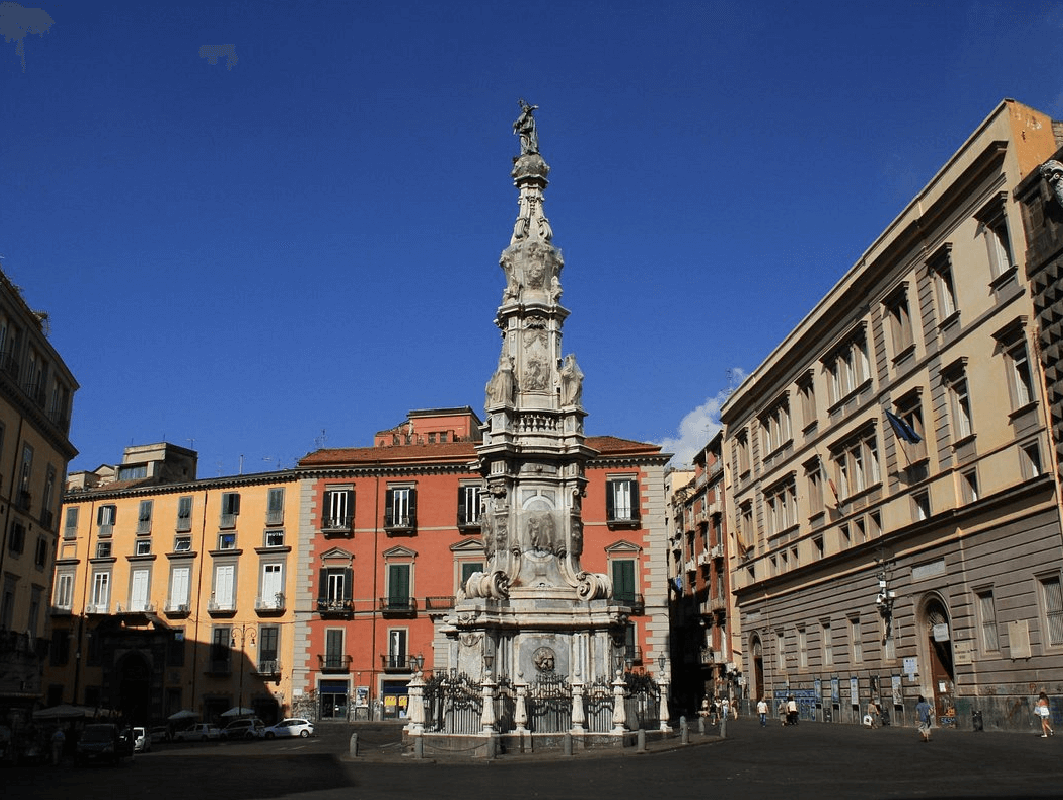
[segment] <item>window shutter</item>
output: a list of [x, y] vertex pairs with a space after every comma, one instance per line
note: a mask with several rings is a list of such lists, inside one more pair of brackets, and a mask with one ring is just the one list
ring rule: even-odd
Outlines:
[[416, 524], [416, 499], [417, 493], [416, 489], [411, 488], [409, 491], [409, 504], [408, 508], [409, 520], [409, 524], [412, 526]]
[[637, 480], [630, 480], [631, 516], [632, 519], [640, 519], [641, 516], [640, 509], [639, 488]]
[[347, 504], [347, 512], [346, 510], [347, 517], [350, 521], [350, 525], [353, 531], [354, 524], [356, 492], [352, 489], [347, 494], [348, 501]]
[[277, 513], [283, 510], [283, 505], [284, 495], [283, 490], [273, 489], [275, 490], [270, 490], [268, 500], [268, 510], [271, 512]]
[[409, 570], [408, 565], [390, 565], [389, 572], [388, 592], [389, 600], [397, 604], [406, 602], [409, 598]]
[[394, 498], [394, 489], [387, 489], [385, 496], [385, 526], [392, 526], [394, 523], [394, 512], [393, 508]]
[[353, 568], [346, 568], [344, 572], [343, 600], [350, 601], [353, 599]]
[[615, 520], [615, 512], [614, 493], [616, 489], [616, 481], [606, 483], [606, 520]]
[[322, 567], [319, 571], [319, 590], [318, 597], [319, 601], [323, 601], [327, 600], [328, 588], [328, 570]]

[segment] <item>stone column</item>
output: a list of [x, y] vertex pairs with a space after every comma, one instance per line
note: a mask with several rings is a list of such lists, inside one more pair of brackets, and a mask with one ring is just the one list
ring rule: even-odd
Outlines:
[[585, 730], [585, 724], [586, 718], [583, 699], [584, 693], [584, 683], [580, 678], [576, 678], [573, 682], [572, 687], [572, 732], [578, 735], [583, 734]]
[[481, 719], [482, 733], [489, 735], [495, 733], [496, 718], [494, 704], [494, 692], [496, 684], [492, 677], [490, 669], [485, 669], [482, 685], [482, 710]]
[[660, 730], [664, 732], [669, 732], [672, 730], [669, 724], [668, 690], [669, 686], [668, 682], [663, 677], [659, 685], [660, 689], [660, 706], [659, 710], [660, 726]]
[[424, 734], [425, 713], [424, 702], [424, 689], [425, 683], [422, 670], [418, 669], [415, 673], [413, 679], [408, 683], [409, 705], [408, 713], [409, 717], [407, 728], [410, 735], [419, 736]]
[[526, 700], [528, 684], [518, 677], [518, 681], [515, 685], [516, 691], [516, 697], [514, 717], [515, 729], [517, 733], [522, 734], [527, 733], [526, 727], [528, 719]]
[[612, 719], [613, 725], [612, 734], [619, 735], [625, 733], [626, 727], [625, 690], [626, 686], [622, 676], [622, 672], [617, 669], [615, 677], [612, 683], [614, 700], [614, 706]]

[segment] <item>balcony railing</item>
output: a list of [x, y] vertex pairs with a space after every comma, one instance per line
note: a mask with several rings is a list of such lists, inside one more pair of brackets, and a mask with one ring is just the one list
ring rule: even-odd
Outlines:
[[351, 536], [353, 529], [353, 516], [347, 516], [337, 517], [333, 516], [324, 516], [321, 521], [321, 530], [324, 535], [329, 536]]
[[617, 604], [630, 607], [632, 610], [631, 614], [640, 615], [645, 614], [645, 603], [643, 594], [625, 593], [614, 594], [614, 598]]
[[381, 654], [383, 669], [386, 672], [406, 672], [412, 670], [411, 660], [408, 655]]
[[334, 673], [348, 673], [353, 659], [352, 655], [336, 654], [318, 654], [319, 666], [321, 672]]
[[176, 617], [179, 616], [187, 616], [190, 612], [190, 605], [186, 603], [180, 604], [167, 604], [164, 609], [164, 613], [170, 616]]
[[353, 613], [353, 601], [349, 599], [337, 599], [319, 598], [317, 602], [317, 610], [322, 616], [343, 617], [350, 617]]
[[416, 599], [412, 597], [383, 597], [379, 599], [379, 607], [382, 613], [386, 615], [399, 616], [415, 616], [417, 608]]
[[398, 534], [407, 534], [414, 533], [416, 528], [416, 517], [411, 514], [397, 514], [388, 509], [385, 514], [385, 522], [384, 527], [386, 532], [391, 535]]
[[285, 610], [285, 595], [281, 591], [269, 596], [256, 598], [255, 605], [255, 610], [260, 613], [281, 612]]
[[212, 598], [208, 602], [207, 609], [209, 613], [219, 615], [230, 615], [235, 613], [236, 609], [233, 601], [220, 602]]
[[283, 523], [284, 515], [283, 510], [277, 510], [276, 509], [267, 511], [266, 516], [266, 525], [279, 525]]
[[445, 597], [425, 597], [425, 607], [427, 611], [438, 610], [444, 610], [453, 608], [455, 603], [455, 597], [451, 596]]
[[109, 604], [105, 603], [103, 604], [87, 604], [85, 608], [85, 614], [95, 614], [104, 615], [109, 613]]
[[72, 609], [70, 605], [64, 606], [50, 605], [50, 615], [57, 616], [72, 615]]
[[643, 661], [643, 652], [641, 647], [629, 645], [625, 647], [624, 654], [625, 661], [635, 664], [641, 664]]
[[115, 614], [131, 613], [143, 613], [155, 611], [155, 604], [147, 601], [141, 602], [133, 602], [126, 606], [119, 604], [116, 605]]
[[279, 676], [281, 673], [281, 666], [279, 661], [275, 659], [265, 659], [257, 662], [253, 667], [253, 672], [261, 676]]

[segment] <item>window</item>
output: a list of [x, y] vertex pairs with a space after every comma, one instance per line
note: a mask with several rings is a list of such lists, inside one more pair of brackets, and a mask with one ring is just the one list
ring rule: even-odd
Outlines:
[[1042, 600], [1044, 608], [1046, 627], [1046, 635], [1045, 639], [1047, 644], [1054, 647], [1063, 645], [1063, 595], [1058, 575], [1041, 579]]
[[767, 511], [767, 521], [768, 535], [776, 535], [795, 525], [797, 521], [797, 511], [796, 488], [793, 475], [765, 491], [765, 500]]
[[68, 508], [66, 513], [64, 530], [63, 535], [65, 539], [74, 539], [77, 535], [79, 509], [77, 506]]
[[812, 516], [820, 514], [824, 511], [824, 505], [821, 462], [818, 457], [811, 460], [805, 464], [806, 485], [809, 505], [809, 514]]
[[188, 610], [189, 600], [189, 592], [191, 568], [187, 566], [179, 566], [171, 568], [169, 597], [166, 609], [173, 611]]
[[858, 616], [849, 618], [851, 648], [852, 646], [853, 663], [861, 663], [863, 659], [862, 630], [860, 618]]
[[348, 567], [323, 567], [320, 571], [319, 579], [318, 610], [327, 612], [350, 610], [352, 606], [353, 590], [353, 570]]
[[234, 609], [235, 591], [235, 574], [236, 566], [233, 564], [215, 565], [212, 598], [210, 606], [211, 610], [225, 611]]
[[806, 629], [800, 626], [797, 630], [798, 660], [798, 667], [805, 670], [808, 666], [807, 639]]
[[[907, 463], [920, 461], [927, 457], [926, 433], [923, 415], [921, 395], [920, 391], [914, 391], [896, 401], [894, 414], [907, 427], [906, 436], [902, 437], [894, 426], [894, 432], [898, 437], [897, 447], [902, 449]], [[919, 441], [911, 442], [911, 434], [915, 434]]]
[[792, 439], [789, 403], [788, 399], [782, 399], [760, 418], [760, 424], [763, 431], [765, 453], [770, 454], [788, 444]]
[[829, 620], [821, 621], [821, 631], [823, 654], [823, 662], [824, 666], [828, 666], [833, 665], [834, 661], [833, 654], [833, 648], [831, 624]]
[[21, 555], [25, 547], [26, 527], [20, 522], [16, 521], [12, 521], [10, 528], [10, 532], [8, 544], [9, 550], [13, 555]]
[[635, 568], [636, 564], [635, 559], [614, 559], [610, 563], [613, 586], [613, 596], [620, 605], [635, 605], [637, 598], [637, 589]]
[[458, 504], [458, 528], [471, 528], [479, 526], [480, 505], [481, 485], [465, 485], [459, 487]]
[[639, 524], [640, 519], [640, 504], [638, 483], [635, 477], [618, 477], [607, 477], [606, 488], [606, 517], [607, 523], [615, 525]]
[[326, 531], [350, 531], [352, 526], [354, 509], [354, 492], [352, 487], [330, 487], [325, 490], [323, 501], [323, 508], [322, 529]]
[[822, 535], [818, 536], [814, 536], [811, 540], [813, 548], [814, 557], [821, 560], [824, 556], [824, 541]]
[[344, 631], [340, 629], [325, 629], [325, 651], [321, 666], [323, 670], [332, 671], [345, 670], [347, 663], [344, 652]]
[[839, 501], [845, 501], [850, 497], [861, 493], [880, 482], [881, 476], [877, 445], [877, 439], [874, 427], [870, 427], [856, 437], [834, 448], [833, 459], [836, 478], [836, 489]]
[[268, 490], [267, 501], [266, 525], [278, 525], [283, 524], [284, 516], [284, 504], [285, 492], [284, 488], [272, 488]]
[[147, 464], [133, 464], [131, 465], [121, 465], [118, 469], [117, 480], [122, 481], [139, 479], [143, 479], [147, 477]]
[[179, 498], [176, 522], [176, 532], [185, 532], [191, 530], [191, 521], [193, 505], [193, 498], [189, 496]]
[[804, 430], [808, 430], [816, 423], [817, 415], [815, 394], [813, 376], [809, 373], [799, 382], [798, 387], [801, 404], [802, 420]]
[[412, 608], [410, 589], [411, 564], [389, 564], [387, 570], [387, 609], [392, 610], [406, 610]]
[[408, 632], [404, 629], [392, 629], [388, 631], [388, 669], [406, 669], [407, 665], [407, 640]]
[[236, 549], [236, 533], [227, 533], [223, 532], [218, 534], [218, 550], [229, 550]]
[[135, 543], [135, 556], [146, 556], [151, 554], [151, 539], [138, 539]]
[[174, 542], [174, 552], [189, 552], [191, 549], [191, 536], [176, 536]]
[[97, 541], [95, 559], [107, 559], [111, 558], [112, 550], [112, 545], [110, 541]]
[[780, 671], [786, 671], [785, 639], [785, 633], [782, 631], [776, 631], [776, 645], [777, 667]]
[[236, 519], [239, 514], [240, 508], [240, 495], [237, 493], [223, 493], [221, 500], [221, 505], [220, 528], [233, 528], [236, 524]]
[[151, 525], [153, 505], [153, 500], [142, 500], [139, 505], [138, 517], [137, 534], [142, 535], [150, 534], [151, 530]]
[[261, 584], [259, 602], [257, 607], [263, 609], [284, 609], [284, 586], [283, 563], [268, 563], [262, 565]]
[[147, 569], [141, 568], [132, 570], [130, 585], [130, 595], [129, 606], [131, 611], [143, 611], [148, 610], [150, 571]]
[[953, 277], [951, 259], [951, 244], [945, 244], [927, 263], [933, 277], [937, 297], [939, 316], [939, 325], [944, 325], [951, 321], [958, 311], [957, 299]]
[[86, 610], [92, 613], [107, 613], [109, 601], [110, 573], [105, 571], [94, 572], [92, 576], [89, 608]]
[[743, 475], [749, 472], [750, 468], [749, 446], [748, 435], [747, 431], [744, 429], [736, 435], [735, 442], [735, 449], [737, 461], [737, 468], [739, 475]]
[[23, 511], [28, 511], [31, 503], [31, 497], [30, 492], [32, 465], [34, 451], [31, 445], [24, 444], [22, 452], [22, 458], [19, 470], [18, 493], [15, 499], [17, 507]]
[[267, 529], [264, 533], [264, 547], [280, 547], [284, 545], [285, 534], [283, 529]]
[[74, 582], [75, 574], [68, 572], [63, 572], [56, 576], [53, 605], [58, 609], [69, 610], [72, 608], [73, 598]]
[[116, 505], [103, 505], [98, 508], [97, 513], [98, 536], [109, 536], [113, 533], [113, 528], [116, 522]]
[[259, 628], [258, 645], [258, 673], [267, 675], [276, 674], [279, 670], [278, 664], [279, 648], [279, 638], [280, 628], [276, 626], [263, 626]]
[[1042, 474], [1042, 468], [1039, 444], [1034, 442], [1021, 446], [1021, 462], [1024, 478], [1028, 480]]
[[218, 673], [227, 673], [231, 670], [232, 636], [231, 626], [225, 626], [214, 626], [212, 633], [212, 640], [210, 653], [211, 667], [211, 672]]
[[[69, 662], [70, 640], [71, 636], [70, 631], [62, 629], [53, 629], [49, 649], [49, 662], [51, 666], [64, 666]], [[62, 686], [60, 686], [60, 693], [59, 697], [56, 701], [57, 704], [61, 702], [62, 696]]]
[[1023, 408], [1035, 400], [1033, 377], [1023, 325], [1024, 319], [1020, 318], [995, 335], [999, 344], [999, 349], [1005, 360], [1007, 381], [1011, 398], [1012, 409], [1016, 411]]
[[906, 355], [913, 346], [913, 330], [908, 301], [907, 284], [903, 285], [885, 300], [884, 307], [894, 359], [899, 359]]
[[983, 651], [988, 652], [995, 652], [1000, 650], [994, 596], [992, 590], [984, 590], [977, 593], [979, 618], [979, 623], [981, 630]]
[[46, 472], [46, 478], [44, 488], [42, 494], [42, 501], [40, 518], [42, 526], [51, 531], [53, 519], [52, 501], [56, 478], [56, 472], [54, 466], [48, 465]]
[[831, 404], [836, 404], [845, 399], [871, 379], [871, 369], [866, 337], [862, 324], [857, 331], [853, 333], [823, 361], [828, 378]]
[[930, 497], [929, 492], [924, 490], [916, 493], [912, 495], [914, 520], [920, 521], [928, 519], [931, 515]]
[[484, 568], [483, 562], [472, 562], [464, 561], [459, 563], [459, 586], [463, 591], [467, 582], [472, 575], [478, 572], [482, 572]]
[[964, 472], [959, 476], [960, 484], [960, 494], [962, 503], [969, 504], [978, 501], [978, 488], [977, 475], [974, 468]]
[[950, 412], [953, 428], [953, 435], [956, 441], [961, 441], [973, 435], [973, 425], [970, 399], [967, 382], [963, 365], [951, 369], [943, 378], [948, 392]]
[[978, 229], [985, 241], [989, 263], [991, 281], [996, 281], [1012, 269], [1014, 262], [1012, 254], [1006, 214], [1006, 193], [1001, 193], [976, 215], [980, 224]]
[[387, 489], [385, 501], [385, 528], [396, 530], [408, 530], [414, 528], [416, 524], [416, 491], [411, 487], [396, 487]]

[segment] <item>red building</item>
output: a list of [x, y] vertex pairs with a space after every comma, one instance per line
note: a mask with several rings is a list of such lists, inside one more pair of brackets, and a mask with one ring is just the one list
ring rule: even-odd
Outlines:
[[[374, 447], [326, 449], [309, 454], [300, 463], [304, 509], [300, 527], [300, 578], [297, 600], [293, 686], [293, 710], [318, 714], [322, 718], [401, 717], [405, 715], [406, 687], [420, 656], [427, 672], [436, 663], [435, 648], [444, 646], [436, 625], [453, 604], [468, 576], [485, 568], [479, 525], [481, 478], [476, 451], [482, 422], [469, 407], [412, 411], [400, 426], [376, 434]], [[668, 653], [668, 630], [664, 466], [669, 457], [656, 445], [592, 435], [585, 442], [598, 453], [587, 463], [587, 485], [583, 508], [585, 569], [611, 576], [616, 597], [630, 603], [627, 656], [632, 665], [650, 664]]]

